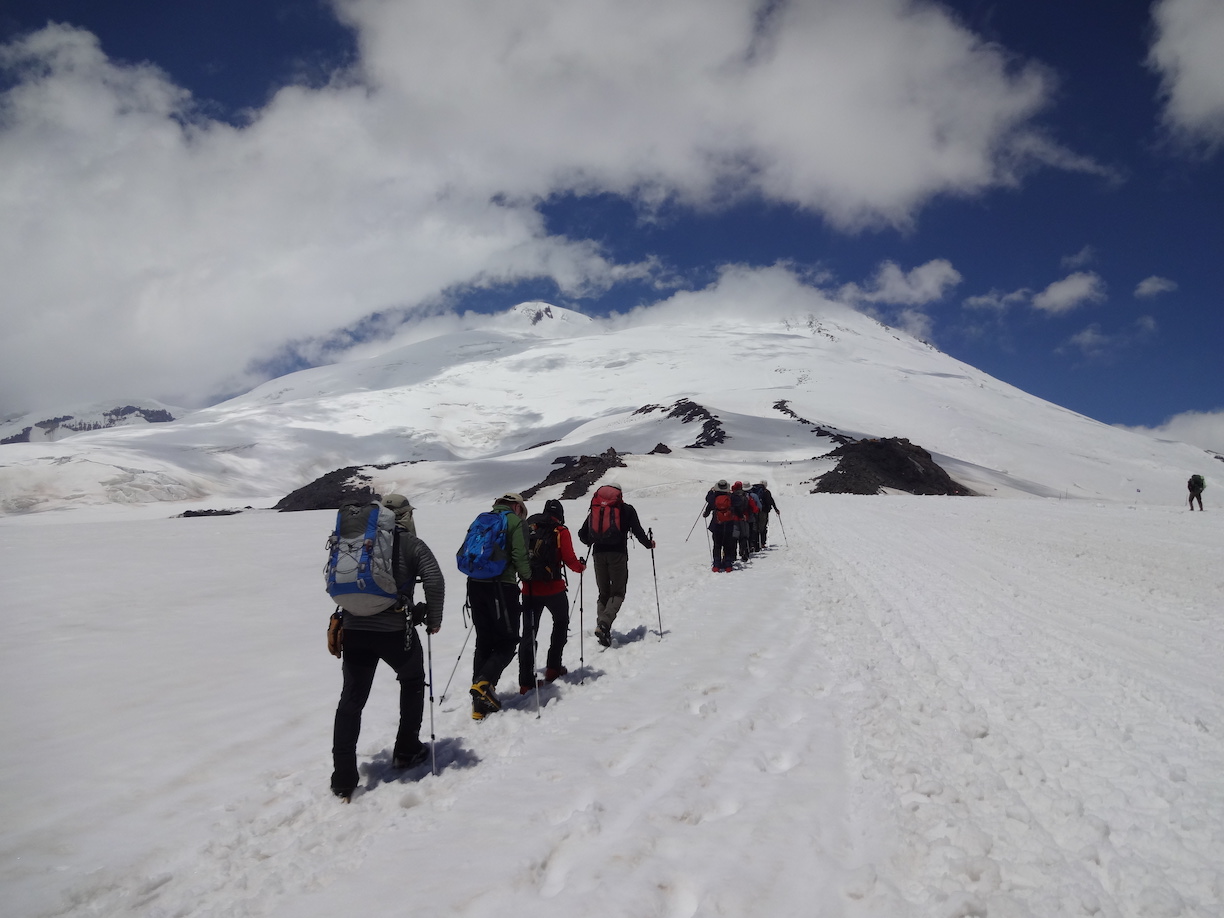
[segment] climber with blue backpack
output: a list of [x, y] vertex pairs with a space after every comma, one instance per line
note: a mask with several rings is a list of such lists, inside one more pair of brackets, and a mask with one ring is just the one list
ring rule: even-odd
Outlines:
[[[426, 763], [432, 749], [418, 738], [423, 718], [425, 686], [422, 642], [414, 626], [424, 624], [429, 635], [438, 633], [442, 623], [445, 588], [444, 577], [430, 548], [415, 535], [410, 504], [403, 495], [390, 494], [380, 503], [346, 505], [338, 510], [334, 530], [328, 541], [329, 556], [325, 571], [326, 589], [337, 608], [328, 628], [328, 651], [342, 660], [343, 686], [334, 719], [332, 793], [348, 802], [359, 782], [356, 751], [363, 713], [380, 660], [395, 670], [399, 684], [399, 725], [392, 753], [392, 768], [409, 769]], [[424, 601], [413, 604], [416, 582], [423, 585]]]
[[476, 635], [471, 693], [473, 706], [471, 719], [480, 720], [502, 708], [495, 689], [503, 673], [518, 649], [522, 611], [516, 579], [526, 581], [532, 579], [523, 522], [528, 513], [521, 494], [510, 492], [495, 500], [492, 510], [480, 514], [471, 525], [457, 556], [458, 569], [467, 576], [467, 601]]

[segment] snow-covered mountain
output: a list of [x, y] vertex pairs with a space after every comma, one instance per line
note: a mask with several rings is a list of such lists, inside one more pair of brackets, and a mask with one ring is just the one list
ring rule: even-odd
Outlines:
[[[649, 312], [599, 321], [549, 304], [528, 303], [486, 320], [477, 328], [431, 337], [359, 360], [293, 373], [172, 423], [92, 432], [62, 442], [8, 445], [0, 453], [0, 510], [8, 513], [114, 501], [182, 500], [271, 501], [329, 471], [346, 466], [399, 464], [377, 485], [447, 501], [540, 482], [559, 457], [615, 451], [635, 454], [623, 476], [637, 485], [689, 487], [703, 493], [712, 477], [784, 477], [797, 484], [832, 468], [830, 431], [853, 437], [904, 437], [926, 448], [958, 480], [979, 493], [1057, 496], [1163, 503], [1177, 501], [1189, 471], [1210, 472], [1211, 456], [1200, 449], [1115, 429], [1026, 394], [856, 311], [831, 303], [789, 318], [752, 318], [750, 313], [696, 319]], [[716, 442], [701, 438], [703, 430], [720, 432]], [[691, 403], [701, 410], [676, 411], [679, 402]], [[661, 443], [672, 452], [646, 456]]]
[[111, 399], [105, 402], [73, 407], [65, 411], [29, 411], [0, 420], [0, 445], [25, 442], [37, 443], [60, 440], [83, 432], [125, 426], [171, 422], [185, 414], [185, 410], [164, 404], [154, 399], [144, 397], [138, 398]]
[[[12, 624], [0, 649], [0, 868], [6, 917], [333, 918], [336, 914], [465, 916], [816, 915], [849, 918], [1059, 916], [1219, 918], [1224, 912], [1224, 681], [1219, 552], [1224, 526], [1212, 488], [1205, 513], [1186, 511], [1184, 478], [1215, 463], [1204, 451], [1120, 431], [1033, 398], [855, 313], [831, 308], [800, 318], [697, 322], [636, 315], [608, 323], [534, 305], [366, 359], [298, 373], [180, 421], [0, 447], [0, 543]], [[521, 695], [516, 664], [501, 676], [502, 711], [477, 725], [470, 719], [471, 633], [463, 611], [466, 581], [448, 557], [493, 494], [541, 481], [557, 457], [611, 449], [633, 453], [615, 473], [658, 545], [649, 553], [631, 541], [629, 586], [606, 653], [592, 639], [596, 585], [573, 577], [566, 676]], [[358, 744], [361, 787], [349, 806], [329, 793], [331, 733], [342, 672], [322, 641], [331, 607], [320, 576], [332, 511], [177, 518], [185, 507], [277, 497], [329, 470], [361, 464], [380, 489], [407, 492], [448, 584], [442, 630], [426, 642], [431, 701], [421, 737], [432, 739], [437, 771], [391, 767], [399, 712], [395, 678], [380, 665]], [[908, 436], [978, 492], [1026, 499], [865, 498], [808, 492], [830, 446], [844, 436]], [[779, 508], [767, 551], [716, 575], [698, 514], [712, 479], [768, 477]], [[529, 499], [533, 511], [558, 490], [552, 484]], [[566, 507], [576, 529], [586, 501]]]

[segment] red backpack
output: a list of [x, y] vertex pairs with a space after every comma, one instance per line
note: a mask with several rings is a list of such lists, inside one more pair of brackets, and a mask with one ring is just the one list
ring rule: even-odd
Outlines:
[[605, 485], [597, 489], [591, 501], [588, 530], [592, 545], [616, 545], [626, 538], [621, 519], [622, 492], [616, 487]]
[[729, 522], [733, 520], [734, 516], [730, 494], [724, 492], [717, 494], [714, 500], [715, 521], [719, 523]]

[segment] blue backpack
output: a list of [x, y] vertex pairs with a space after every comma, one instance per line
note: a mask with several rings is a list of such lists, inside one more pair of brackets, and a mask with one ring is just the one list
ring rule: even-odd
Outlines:
[[487, 511], [480, 513], [470, 526], [463, 542], [456, 555], [458, 569], [467, 576], [479, 580], [497, 579], [505, 570], [508, 562], [507, 541], [508, 526], [507, 521], [508, 511]]
[[398, 602], [397, 573], [398, 536], [393, 512], [375, 503], [364, 505], [354, 504], [341, 507], [337, 513], [335, 528], [328, 540], [329, 556], [324, 572], [327, 593], [338, 606], [354, 615], [367, 616], [390, 609]]

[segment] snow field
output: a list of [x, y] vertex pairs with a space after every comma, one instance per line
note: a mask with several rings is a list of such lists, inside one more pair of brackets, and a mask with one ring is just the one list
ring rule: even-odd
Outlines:
[[479, 725], [469, 719], [470, 642], [463, 654], [462, 582], [449, 558], [483, 501], [419, 507], [418, 526], [448, 572], [447, 620], [432, 645], [435, 694], [461, 659], [448, 696], [435, 706], [440, 775], [389, 770], [397, 690], [388, 670], [377, 676], [362, 731], [363, 788], [347, 807], [327, 793], [331, 718], [340, 685], [339, 663], [324, 650], [323, 544], [333, 515], [256, 513], [182, 521], [98, 510], [0, 520], [13, 618], [0, 654], [0, 772], [8, 791], [0, 808], [0, 875], [8, 914], [181, 916], [390, 914], [962, 916], [966, 915], [1224, 915], [1224, 695], [1217, 597], [1224, 595], [1218, 515], [1056, 501], [779, 496], [786, 515], [770, 529], [773, 547], [733, 574], [711, 574], [701, 526], [685, 541], [699, 502], [629, 493], [654, 532], [664, 635], [660, 641], [649, 551], [632, 550], [629, 599], [614, 629], [620, 645], [602, 653], [593, 640], [594, 578], [586, 577], [582, 671], [576, 609], [565, 659], [572, 673], [542, 690], [543, 705], [515, 693], [516, 662], [499, 685], [507, 708]]

